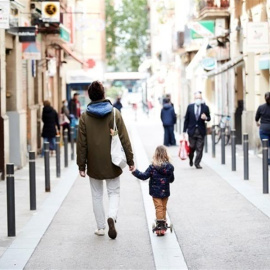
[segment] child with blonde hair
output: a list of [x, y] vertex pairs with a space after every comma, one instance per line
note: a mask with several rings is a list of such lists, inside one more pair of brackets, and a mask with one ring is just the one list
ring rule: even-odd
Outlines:
[[167, 228], [166, 219], [166, 212], [168, 199], [170, 195], [170, 185], [174, 180], [174, 167], [171, 163], [166, 149], [164, 146], [158, 146], [155, 151], [152, 162], [144, 173], [134, 168], [132, 172], [133, 175], [141, 180], [145, 180], [150, 178], [149, 185], [149, 194], [153, 197], [153, 201], [155, 206], [156, 214], [156, 226], [153, 230], [153, 232], [156, 231], [157, 235], [164, 235]]

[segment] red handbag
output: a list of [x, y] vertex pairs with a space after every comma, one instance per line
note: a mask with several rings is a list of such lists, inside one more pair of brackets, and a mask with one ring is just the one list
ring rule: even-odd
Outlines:
[[180, 144], [179, 151], [178, 155], [181, 160], [183, 160], [187, 159], [188, 155], [189, 155], [190, 149], [189, 144], [187, 140], [180, 140]]

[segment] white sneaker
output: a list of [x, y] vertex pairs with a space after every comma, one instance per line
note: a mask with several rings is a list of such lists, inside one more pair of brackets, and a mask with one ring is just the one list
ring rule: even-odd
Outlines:
[[105, 233], [104, 229], [96, 229], [95, 232], [96, 235], [100, 236], [104, 236], [105, 234]]

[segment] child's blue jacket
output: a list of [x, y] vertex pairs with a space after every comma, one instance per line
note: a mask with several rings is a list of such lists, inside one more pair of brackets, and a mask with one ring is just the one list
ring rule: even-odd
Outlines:
[[146, 179], [150, 178], [149, 185], [149, 193], [152, 197], [157, 198], [165, 198], [170, 196], [170, 185], [174, 180], [174, 166], [170, 163], [164, 163], [163, 165], [159, 167], [152, 165], [150, 165], [144, 173], [143, 173], [136, 169], [133, 173], [133, 175], [142, 180], [146, 180]]

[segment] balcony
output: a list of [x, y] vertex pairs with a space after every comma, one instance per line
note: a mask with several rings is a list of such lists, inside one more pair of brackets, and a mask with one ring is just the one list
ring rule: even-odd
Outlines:
[[211, 20], [219, 18], [227, 18], [231, 15], [230, 14], [228, 10], [230, 3], [230, 1], [228, 0], [222, 0], [218, 1], [212, 0], [202, 0], [198, 2], [198, 7], [197, 7], [199, 12], [198, 15], [198, 19], [201, 20]]

